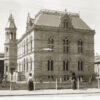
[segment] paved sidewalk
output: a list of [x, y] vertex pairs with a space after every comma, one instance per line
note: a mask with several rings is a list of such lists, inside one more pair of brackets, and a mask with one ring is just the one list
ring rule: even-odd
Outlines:
[[53, 90], [37, 90], [33, 91], [23, 90], [0, 90], [0, 96], [21, 96], [34, 95], [58, 95], [71, 94], [89, 94], [100, 93], [100, 89], [82, 89], [78, 90], [66, 89], [57, 90], [51, 89]]

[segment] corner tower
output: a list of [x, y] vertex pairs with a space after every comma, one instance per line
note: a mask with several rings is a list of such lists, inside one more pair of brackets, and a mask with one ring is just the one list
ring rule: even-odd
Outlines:
[[17, 29], [16, 28], [12, 14], [9, 16], [9, 17], [7, 25], [5, 29], [5, 42], [4, 46], [5, 50], [5, 54], [4, 69], [4, 74], [6, 75], [8, 82], [10, 79], [10, 75], [14, 76], [13, 75], [16, 70], [17, 64], [17, 44], [16, 35], [16, 31]]

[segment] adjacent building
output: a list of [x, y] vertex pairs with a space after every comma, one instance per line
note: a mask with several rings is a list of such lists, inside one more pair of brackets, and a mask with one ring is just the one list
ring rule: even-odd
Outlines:
[[95, 57], [94, 66], [94, 71], [96, 75], [96, 76], [100, 78], [100, 55], [96, 55]]
[[2, 81], [4, 73], [4, 53], [0, 53], [0, 83]]
[[68, 80], [73, 72], [80, 78], [87, 78], [92, 75], [94, 74], [94, 37], [95, 31], [90, 28], [80, 17], [79, 14], [65, 12], [48, 10], [41, 10], [35, 17], [34, 19], [31, 18], [29, 14], [28, 15], [26, 26], [26, 31], [20, 39], [16, 39], [16, 27], [12, 15], [10, 15], [8, 22], [9, 23], [5, 30], [6, 35], [5, 46], [5, 73], [9, 78], [9, 75], [14, 73], [15, 71], [17, 74], [17, 80], [21, 81], [26, 80], [30, 72], [36, 80], [45, 80], [43, 81], [54, 80], [57, 78], [59, 81], [60, 79], [64, 81]]

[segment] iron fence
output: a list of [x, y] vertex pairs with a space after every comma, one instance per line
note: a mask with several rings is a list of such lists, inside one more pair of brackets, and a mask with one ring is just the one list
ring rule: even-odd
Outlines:
[[[57, 79], [53, 81], [38, 81], [35, 79], [33, 80], [34, 86], [34, 90], [45, 89], [72, 89], [73, 88], [72, 84], [73, 86], [72, 80], [62, 81], [58, 81]], [[2, 81], [0, 84], [0, 89], [3, 90], [27, 90], [28, 88], [28, 82], [26, 81], [17, 81], [9, 80], [11, 81], [3, 80]], [[80, 81], [78, 78], [76, 82], [77, 88], [77, 89], [81, 89], [96, 88], [100, 88], [100, 81], [99, 83], [100, 79], [95, 79], [91, 81]]]

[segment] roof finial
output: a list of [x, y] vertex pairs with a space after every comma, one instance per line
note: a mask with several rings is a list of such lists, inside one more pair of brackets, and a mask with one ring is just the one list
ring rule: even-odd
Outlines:
[[65, 9], [65, 13], [67, 13], [67, 9]]
[[30, 13], [28, 11], [28, 17], [30, 17]]
[[6, 26], [6, 28], [15, 28], [16, 30], [16, 27], [14, 21], [14, 17], [13, 19], [12, 12], [9, 17], [8, 22]]
[[80, 17], [80, 10], [78, 14]]
[[13, 19], [12, 12], [9, 17], [9, 20], [12, 20]]

